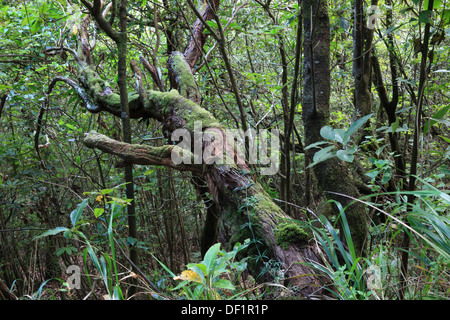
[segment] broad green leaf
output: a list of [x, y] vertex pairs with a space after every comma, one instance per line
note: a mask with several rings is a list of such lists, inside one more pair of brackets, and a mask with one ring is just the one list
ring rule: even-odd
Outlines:
[[188, 268], [193, 270], [197, 272], [198, 273], [200, 277], [204, 277], [207, 273], [206, 265], [203, 263], [199, 263], [195, 264], [187, 264], [187, 266]]
[[335, 130], [329, 126], [323, 126], [320, 131], [320, 135], [325, 139], [333, 141], [335, 141]]
[[338, 158], [344, 161], [349, 162], [353, 162], [354, 158], [353, 152], [350, 150], [347, 149], [343, 150], [338, 150], [336, 154]]
[[57, 256], [61, 256], [66, 250], [66, 248], [64, 247], [62, 247], [58, 249], [55, 251], [55, 253]]
[[314, 163], [318, 163], [326, 160], [334, 156], [336, 152], [332, 151], [334, 148], [334, 146], [329, 146], [315, 153], [313, 159]]
[[77, 207], [74, 211], [71, 212], [70, 217], [73, 226], [75, 226], [82, 214], [84, 209], [87, 205], [88, 203], [88, 199], [84, 199]]
[[335, 141], [340, 142], [338, 143], [346, 144], [347, 142], [348, 141], [344, 141], [345, 136], [345, 132], [347, 132], [343, 129], [336, 129], [334, 130], [335, 136]]
[[443, 124], [447, 126], [450, 126], [450, 122], [449, 120], [443, 119], [431, 118], [431, 120], [436, 122], [439, 123]]
[[317, 147], [324, 144], [329, 144], [329, 142], [324, 141], [320, 141], [309, 145], [306, 147], [305, 146], [305, 150], [306, 150]]
[[100, 217], [104, 212], [104, 209], [102, 208], [95, 208], [94, 210], [94, 214], [96, 218]]
[[[217, 22], [215, 21], [213, 21], [209, 20], [211, 21], [206, 21], [206, 22], [212, 29], [217, 28]], [[206, 27], [203, 32], [205, 34], [210, 34], [210, 32]]]
[[69, 123], [65, 123], [66, 126], [70, 129], [75, 131], [76, 129], [73, 125]]
[[136, 244], [138, 241], [138, 239], [131, 237], [127, 237], [127, 245], [132, 246], [136, 245]]
[[390, 168], [388, 168], [384, 171], [383, 176], [381, 180], [381, 184], [386, 184], [390, 180], [392, 175], [391, 172]]
[[129, 203], [133, 200], [129, 199], [123, 199], [115, 197], [110, 196], [108, 197], [112, 200], [107, 202], [110, 203], [114, 203], [122, 205], [126, 205], [131, 204]]
[[376, 177], [379, 173], [381, 171], [377, 170], [374, 170], [367, 172], [364, 174], [372, 179], [376, 178]]
[[399, 118], [397, 117], [395, 122], [391, 125], [392, 133], [394, 134], [398, 128], [399, 124]]
[[43, 3], [39, 6], [38, 11], [40, 15], [44, 15], [48, 12], [49, 8], [47, 3], [43, 2], [45, 3]]
[[208, 274], [211, 272], [214, 265], [214, 261], [216, 258], [220, 249], [220, 243], [217, 243], [209, 248], [204, 257], [204, 263], [206, 267], [206, 274], [210, 275]]
[[70, 239], [72, 238], [72, 234], [73, 234], [71, 229], [69, 229], [64, 232], [64, 236], [66, 239]]
[[444, 117], [450, 108], [450, 104], [448, 105], [446, 105], [441, 108], [432, 116], [431, 117], [430, 121], [426, 121], [424, 128], [424, 134], [428, 134], [427, 133], [432, 125], [433, 126], [436, 122]]
[[424, 10], [419, 13], [419, 21], [423, 23], [429, 23], [431, 24], [433, 22], [432, 17], [433, 12], [430, 10]]
[[444, 200], [450, 205], [450, 195], [443, 192], [441, 192], [440, 191], [439, 196]]
[[222, 279], [220, 278], [214, 282], [213, 285], [216, 289], [217, 288], [228, 290], [235, 290], [235, 288], [233, 284], [229, 280], [225, 279]]
[[32, 23], [30, 31], [34, 34], [38, 32], [39, 31], [40, 31], [42, 25], [42, 21], [41, 19], [37, 19]]
[[148, 170], [144, 173], [144, 175], [149, 176], [154, 172], [156, 171], [152, 169], [150, 169]]
[[353, 123], [352, 124], [346, 132], [343, 141], [344, 139], [344, 144], [348, 143], [349, 140], [352, 135], [361, 127], [371, 118], [373, 114], [369, 114], [359, 119]]
[[114, 191], [114, 189], [102, 189], [101, 192], [102, 195], [105, 195]]
[[[450, 9], [444, 9], [446, 10], [442, 10], [442, 17], [443, 25], [445, 26], [449, 24], [450, 24]], [[438, 71], [434, 71], [436, 72], [440, 71], [443, 72], [450, 72], [449, 70], [438, 70]]]
[[34, 239], [38, 239], [44, 237], [52, 235], [55, 235], [59, 233], [64, 232], [70, 229], [66, 228], [67, 227], [56, 227], [56, 228], [49, 230], [46, 231], [42, 234], [34, 238]]

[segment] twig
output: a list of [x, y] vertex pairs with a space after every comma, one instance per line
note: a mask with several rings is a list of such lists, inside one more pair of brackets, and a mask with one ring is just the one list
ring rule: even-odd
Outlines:
[[116, 245], [119, 249], [126, 260], [130, 263], [133, 268], [133, 270], [137, 271], [140, 275], [152, 288], [154, 290], [159, 293], [161, 293], [160, 292], [156, 286], [150, 281], [140, 268], [137, 267], [131, 260], [128, 256], [123, 250], [115, 238], [114, 241]]

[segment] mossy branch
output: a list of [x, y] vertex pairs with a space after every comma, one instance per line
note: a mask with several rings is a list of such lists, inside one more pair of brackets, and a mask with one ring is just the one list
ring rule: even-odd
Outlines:
[[184, 56], [179, 52], [173, 52], [168, 62], [169, 72], [169, 79], [172, 87], [178, 90], [181, 95], [189, 99], [198, 104], [202, 100], [195, 80], [193, 76], [191, 68], [185, 60]]
[[201, 172], [201, 166], [193, 164], [175, 164], [172, 159], [172, 152], [182, 153], [184, 154], [190, 151], [183, 150], [179, 147], [175, 145], [167, 145], [159, 147], [153, 147], [146, 145], [124, 143], [110, 138], [102, 134], [92, 131], [84, 135], [83, 143], [90, 148], [95, 148], [107, 153], [115, 155], [121, 158], [128, 164], [151, 165], [170, 167], [180, 171], [184, 171]]

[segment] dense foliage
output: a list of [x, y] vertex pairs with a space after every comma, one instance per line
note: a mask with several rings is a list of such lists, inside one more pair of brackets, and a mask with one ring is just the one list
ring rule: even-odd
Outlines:
[[[330, 29], [330, 122], [320, 130], [320, 142], [307, 146], [302, 119], [303, 67], [304, 47], [298, 44], [303, 18], [311, 13], [302, 11], [302, 1], [221, 1], [217, 14], [221, 19], [208, 21], [205, 33], [222, 32], [225, 42], [209, 36], [193, 72], [202, 98], [201, 105], [227, 128], [280, 129], [284, 134], [280, 170], [277, 175], [256, 177], [273, 201], [293, 218], [274, 231], [282, 241], [318, 244], [324, 262], [310, 265], [323, 276], [329, 299], [448, 299], [450, 295], [450, 199], [449, 76], [450, 2], [446, 0], [382, 0], [364, 4], [366, 18], [377, 16], [372, 36], [368, 88], [370, 96], [368, 112], [356, 107], [355, 82], [355, 2], [350, 0], [328, 1]], [[207, 201], [200, 199], [190, 174], [161, 166], [133, 165], [137, 236], [130, 236], [126, 210], [131, 200], [126, 198], [123, 168], [115, 168], [117, 157], [86, 147], [82, 142], [85, 133], [93, 130], [121, 141], [124, 123], [109, 113], [90, 113], [74, 88], [60, 81], [48, 95], [48, 89], [55, 76], [78, 79], [76, 57], [63, 47], [76, 51], [81, 32], [88, 32], [95, 71], [117, 90], [118, 46], [93, 19], [85, 31], [80, 22], [90, 17], [85, 1], [69, 0], [4, 1], [0, 2], [0, 196], [0, 298], [39, 299], [126, 299], [131, 297], [153, 299], [276, 299], [297, 294], [284, 277], [286, 267], [257, 250], [244, 250], [257, 240], [249, 233], [249, 240], [230, 247], [214, 245], [202, 257], [200, 236], [205, 222]], [[146, 73], [143, 84], [149, 89], [170, 88], [166, 63], [172, 51], [183, 51], [191, 38], [191, 29], [198, 17], [187, 1], [127, 1], [128, 61], [142, 56], [153, 64], [164, 83], [159, 84]], [[332, 158], [345, 164], [360, 193], [353, 201], [362, 204], [368, 221], [364, 255], [355, 249], [346, 215], [346, 206], [331, 198], [316, 182], [313, 167]], [[169, 142], [160, 124], [153, 119], [131, 120], [132, 142], [157, 147]], [[247, 276], [246, 267], [264, 260], [264, 272], [271, 274], [271, 282], [260, 283], [256, 276]], [[122, 1], [115, 0], [105, 16], [118, 30], [119, 18], [115, 8]], [[81, 287], [73, 288], [71, 266], [79, 266]], [[135, 91], [135, 79], [129, 67], [127, 81], [129, 92]], [[138, 261], [131, 261], [127, 250], [131, 247], [138, 251]], [[201, 12], [209, 1], [195, 1], [194, 6]], [[314, 147], [316, 151], [312, 159], [304, 155]]]

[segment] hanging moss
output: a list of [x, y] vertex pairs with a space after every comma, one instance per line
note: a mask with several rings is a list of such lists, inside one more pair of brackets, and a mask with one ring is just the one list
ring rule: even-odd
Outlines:
[[276, 228], [275, 233], [275, 237], [278, 245], [280, 245], [285, 251], [292, 244], [300, 246], [306, 244], [311, 237], [305, 229], [301, 228], [298, 224], [291, 222], [289, 223], [280, 223]]

